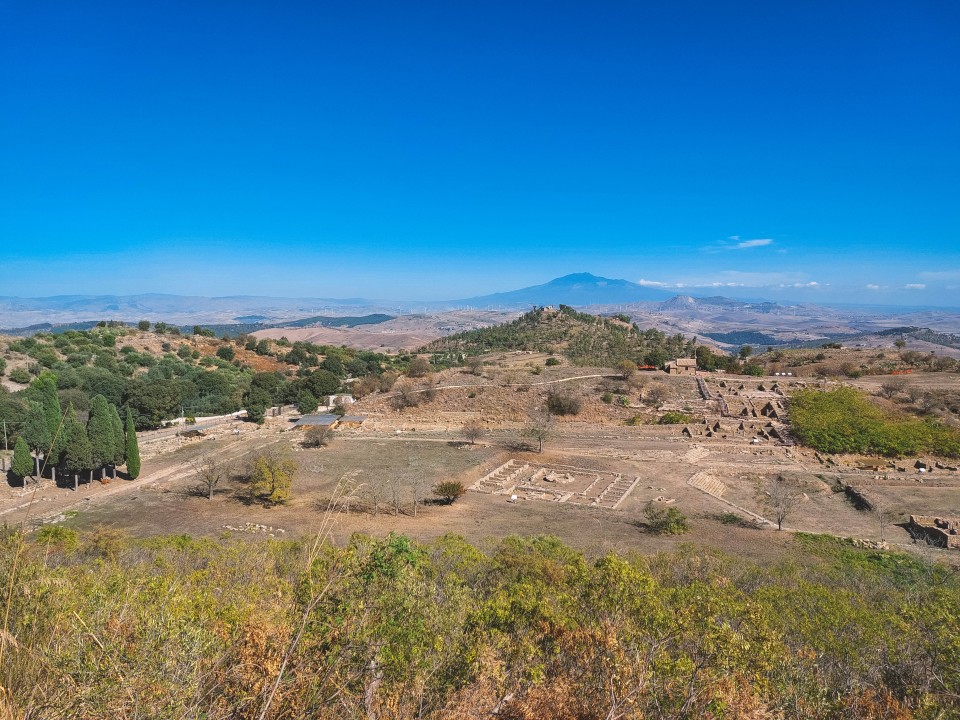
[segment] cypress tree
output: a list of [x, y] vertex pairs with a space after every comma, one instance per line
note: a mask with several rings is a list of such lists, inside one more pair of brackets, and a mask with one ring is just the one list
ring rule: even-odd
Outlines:
[[48, 372], [44, 372], [34, 380], [30, 387], [29, 396], [41, 404], [45, 415], [51, 438], [55, 438], [61, 427], [63, 412], [57, 390], [56, 376]]
[[15, 444], [12, 465], [11, 469], [14, 475], [18, 476], [24, 479], [33, 472], [34, 464], [29, 448], [26, 441], [23, 436], [19, 436]]
[[116, 477], [116, 466], [121, 465], [125, 462], [126, 454], [126, 442], [123, 423], [121, 420], [116, 406], [110, 405], [111, 417], [111, 423], [113, 431], [114, 441], [114, 451], [113, 458], [111, 462], [113, 472], [111, 476]]
[[126, 461], [127, 473], [130, 479], [136, 479], [140, 473], [141, 465], [139, 449], [132, 414], [128, 406], [126, 414]]
[[47, 461], [50, 462], [51, 448], [53, 439], [43, 407], [40, 403], [31, 401], [23, 436], [29, 448], [36, 453], [36, 475], [40, 476], [39, 458], [42, 453], [47, 457]]
[[62, 442], [58, 439], [57, 445], [62, 449], [59, 455], [64, 471], [74, 476], [74, 486], [76, 490], [78, 473], [92, 468], [92, 455], [90, 443], [84, 426], [77, 418], [76, 413], [71, 403], [68, 407], [60, 434]]
[[97, 394], [92, 399], [86, 430], [91, 450], [91, 468], [102, 468], [113, 462], [116, 454], [114, 430], [109, 404], [103, 395]]

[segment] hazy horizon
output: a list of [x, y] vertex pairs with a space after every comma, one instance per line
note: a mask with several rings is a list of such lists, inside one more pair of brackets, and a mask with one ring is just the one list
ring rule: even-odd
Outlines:
[[245, 295], [438, 301], [509, 291], [584, 270], [676, 293], [826, 304], [950, 307], [960, 306], [960, 6], [947, 3], [812, 3], [790, 7], [751, 2], [676, 7], [641, 4], [416, 4], [233, 6], [91, 3], [80, 6], [17, 3], [0, 6], [0, 60], [3, 64], [0, 163], [0, 295], [26, 297], [78, 294]]

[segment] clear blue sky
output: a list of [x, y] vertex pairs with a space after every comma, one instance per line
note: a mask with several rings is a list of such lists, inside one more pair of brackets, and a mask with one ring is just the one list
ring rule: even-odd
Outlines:
[[63, 2], [0, 0], [0, 295], [157, 292], [441, 299], [506, 290], [581, 271], [695, 291], [778, 299], [960, 305], [960, 4], [954, 0], [782, 2], [260, 2]]

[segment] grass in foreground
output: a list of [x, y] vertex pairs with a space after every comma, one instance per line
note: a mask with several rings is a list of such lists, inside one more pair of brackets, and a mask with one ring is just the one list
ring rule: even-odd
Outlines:
[[85, 535], [52, 527], [31, 540], [11, 531], [0, 540], [0, 580], [10, 592], [7, 629], [2, 638], [0, 673], [11, 718], [480, 718], [537, 719], [762, 717], [805, 718], [945, 718], [960, 713], [960, 581], [945, 570], [903, 555], [861, 550], [832, 539], [800, 535], [795, 561], [764, 567], [690, 550], [653, 557], [611, 554], [591, 562], [553, 537], [510, 537], [484, 552], [451, 535], [424, 546], [401, 536], [355, 536], [346, 547], [310, 546], [296, 542], [193, 539], [185, 536], [133, 541], [105, 529]]

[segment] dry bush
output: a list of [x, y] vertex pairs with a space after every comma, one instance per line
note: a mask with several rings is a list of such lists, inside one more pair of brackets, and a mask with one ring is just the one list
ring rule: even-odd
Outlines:
[[399, 376], [396, 372], [386, 372], [378, 378], [378, 388], [380, 392], [389, 392], [394, 386]]
[[394, 409], [401, 410], [405, 408], [418, 406], [423, 398], [421, 392], [417, 390], [409, 382], [402, 382], [397, 384], [396, 389], [397, 394], [391, 399], [391, 403]]
[[307, 429], [304, 434], [304, 438], [302, 442], [303, 447], [308, 448], [315, 448], [326, 447], [332, 441], [334, 433], [330, 427], [320, 426], [315, 426]]
[[581, 399], [570, 394], [554, 391], [550, 391], [547, 396], [547, 407], [550, 413], [556, 415], [578, 415], [582, 408], [582, 403]]
[[407, 375], [412, 378], [420, 378], [429, 375], [432, 371], [432, 367], [430, 363], [426, 358], [420, 357], [415, 357], [409, 363], [407, 371]]
[[894, 377], [884, 381], [881, 385], [880, 393], [884, 398], [891, 399], [901, 393], [906, 389], [907, 383], [906, 379], [899, 377]]

